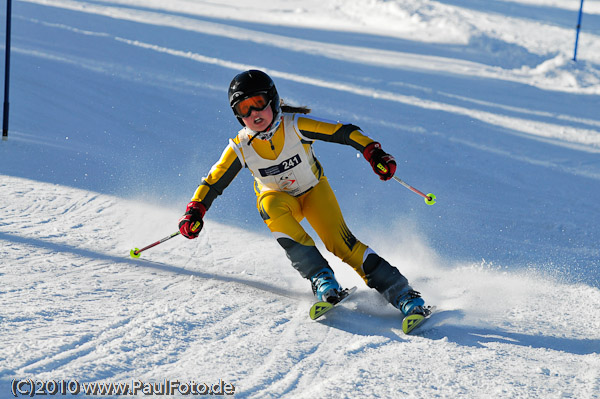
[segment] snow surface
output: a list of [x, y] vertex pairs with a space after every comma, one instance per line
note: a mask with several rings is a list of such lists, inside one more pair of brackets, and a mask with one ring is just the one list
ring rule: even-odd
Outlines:
[[[255, 0], [251, 2], [172, 0], [14, 0], [9, 140], [0, 142], [0, 398], [9, 397], [12, 379], [118, 382], [171, 380], [234, 384], [236, 398], [600, 398], [600, 124], [600, 1], [586, 0], [576, 63], [572, 60], [579, 1], [553, 0], [386, 0]], [[326, 254], [343, 285], [359, 285], [356, 297], [319, 323], [307, 319], [312, 297], [308, 283], [294, 271], [256, 212], [250, 175], [244, 170], [211, 209], [202, 235], [194, 242], [176, 237], [131, 259], [128, 251], [172, 234], [192, 192], [239, 127], [228, 108], [225, 90], [235, 73], [255, 66], [273, 75], [282, 96], [290, 103], [310, 106], [316, 116], [356, 123], [398, 159], [398, 176], [423, 191], [436, 193], [439, 202], [431, 207], [396, 182], [381, 183], [352, 148], [319, 142], [315, 147], [354, 234], [399, 268], [440, 312], [414, 337], [401, 334], [399, 313], [336, 258]]]

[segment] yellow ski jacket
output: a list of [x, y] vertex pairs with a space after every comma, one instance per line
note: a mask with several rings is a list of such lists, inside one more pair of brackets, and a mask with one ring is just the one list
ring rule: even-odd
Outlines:
[[[243, 167], [249, 167], [255, 178], [255, 190], [258, 196], [263, 191], [288, 191], [291, 195], [298, 196], [308, 191], [313, 186], [307, 183], [296, 187], [292, 180], [278, 186], [268, 179], [277, 172], [282, 172], [299, 162], [301, 158], [305, 160], [303, 167], [309, 167], [317, 182], [323, 175], [323, 170], [312, 150], [313, 143], [317, 140], [349, 145], [362, 153], [365, 147], [374, 141], [363, 133], [358, 126], [320, 119], [302, 114], [291, 114], [283, 113], [282, 122], [270, 140], [249, 140], [255, 133], [246, 128], [241, 129], [236, 136], [224, 150], [220, 158], [212, 167], [195, 192], [192, 200], [201, 202], [208, 210], [214, 201], [234, 179]], [[281, 151], [288, 150], [294, 132], [305, 151], [298, 157], [287, 158]], [[287, 135], [288, 146], [286, 146], [286, 131]], [[280, 159], [282, 154], [287, 159]], [[253, 148], [243, 148], [249, 145]], [[307, 180], [303, 178], [301, 183]]]

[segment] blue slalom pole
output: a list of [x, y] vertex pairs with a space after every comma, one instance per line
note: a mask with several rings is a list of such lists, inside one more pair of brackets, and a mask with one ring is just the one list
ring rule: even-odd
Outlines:
[[11, 0], [7, 0], [6, 30], [5, 64], [5, 79], [3, 113], [3, 117], [2, 140], [7, 140], [8, 134], [9, 101], [10, 60], [10, 53], [11, 31]]
[[576, 33], [575, 47], [574, 52], [573, 61], [576, 61], [578, 42], [579, 38], [579, 34], [581, 26], [582, 16], [582, 12], [584, 0], [581, 0], [577, 26]]

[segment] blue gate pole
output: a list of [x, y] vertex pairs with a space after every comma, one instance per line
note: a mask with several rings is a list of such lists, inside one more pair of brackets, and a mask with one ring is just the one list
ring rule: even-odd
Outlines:
[[573, 61], [576, 61], [578, 42], [580, 29], [581, 27], [582, 16], [582, 12], [584, 0], [581, 0], [577, 26], [576, 32], [575, 47], [574, 52]]
[[2, 139], [7, 141], [8, 133], [9, 102], [9, 89], [10, 67], [10, 53], [11, 31], [11, 0], [7, 0], [6, 30], [5, 64], [5, 81], [4, 94], [3, 117]]

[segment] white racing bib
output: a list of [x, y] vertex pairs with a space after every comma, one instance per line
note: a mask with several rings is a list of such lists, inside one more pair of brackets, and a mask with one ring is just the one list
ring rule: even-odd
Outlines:
[[247, 129], [242, 129], [238, 134], [240, 141], [239, 145], [230, 140], [230, 144], [237, 154], [240, 161], [248, 167], [255, 178], [257, 190], [261, 193], [268, 191], [279, 191], [288, 193], [293, 196], [299, 196], [315, 186], [319, 181], [315, 171], [320, 169], [310, 146], [308, 152], [294, 128], [294, 114], [284, 114], [282, 126], [285, 134], [284, 146], [278, 157], [274, 160], [262, 158], [248, 143], [250, 139]]

